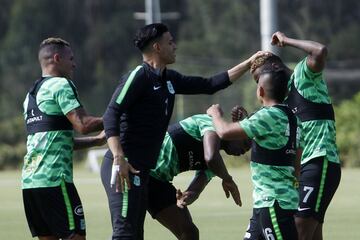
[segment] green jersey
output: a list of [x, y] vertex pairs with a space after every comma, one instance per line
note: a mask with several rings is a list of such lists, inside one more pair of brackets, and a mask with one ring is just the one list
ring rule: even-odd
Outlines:
[[[304, 143], [301, 164], [303, 164], [316, 157], [324, 156], [328, 160], [335, 163], [340, 163], [338, 151], [336, 144], [336, 133], [335, 122], [332, 120], [313, 120], [302, 122], [302, 126]], [[291, 77], [291, 81], [289, 83], [289, 90], [293, 81], [295, 86], [300, 95], [306, 99], [316, 103], [323, 103], [330, 104], [331, 102], [326, 84], [324, 81], [322, 72], [316, 73], [312, 72], [308, 67], [306, 63], [306, 58], [297, 64]]]
[[[283, 166], [269, 165], [252, 162], [250, 163], [252, 179], [254, 188], [253, 193], [253, 202], [254, 208], [272, 207], [276, 199], [283, 210], [284, 209], [296, 209], [298, 206], [299, 197], [297, 188], [295, 186], [296, 180], [293, 166]], [[248, 118], [240, 121], [240, 125], [243, 129], [249, 138], [254, 140], [260, 146], [267, 149], [274, 150], [282, 148], [287, 144], [290, 134], [290, 126], [286, 113], [275, 107], [264, 107]], [[297, 130], [297, 145], [300, 145], [300, 129]], [[282, 159], [278, 159], [280, 162]]]
[[[175, 146], [168, 132], [167, 132], [163, 141], [159, 156], [157, 160], [156, 167], [150, 171], [150, 175], [155, 178], [162, 181], [172, 181], [175, 176], [180, 173], [179, 160], [178, 154]], [[179, 122], [184, 131], [192, 137], [198, 141], [202, 142], [202, 139], [206, 131], [215, 131], [213, 126], [211, 117], [205, 114], [200, 114], [198, 115], [194, 115]], [[214, 176], [214, 175], [208, 168], [205, 172], [209, 179]]]
[[[58, 131], [38, 132], [27, 136], [27, 153], [24, 158], [24, 164], [22, 172], [22, 189], [60, 186], [62, 179], [66, 182], [73, 182], [72, 156], [73, 150], [73, 144], [74, 130], [62, 130]], [[36, 98], [36, 102], [39, 109], [43, 112], [49, 115], [65, 115], [72, 110], [81, 106], [72, 87], [73, 83], [64, 78], [56, 77], [51, 77], [44, 82], [38, 91]], [[26, 115], [29, 95], [27, 95], [23, 105], [25, 118], [26, 120]]]

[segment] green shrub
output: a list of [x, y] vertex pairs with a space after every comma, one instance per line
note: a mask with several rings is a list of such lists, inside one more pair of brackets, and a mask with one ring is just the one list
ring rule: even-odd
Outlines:
[[353, 167], [360, 167], [360, 107], [360, 91], [352, 99], [344, 101], [338, 106], [335, 107], [336, 118], [337, 138], [337, 144], [339, 148], [341, 160], [344, 166]]
[[9, 119], [0, 122], [0, 133], [1, 131], [0, 140], [0, 170], [8, 168], [16, 168], [20, 166], [23, 162], [23, 158], [26, 152], [26, 135], [24, 127], [24, 121], [22, 115], [14, 118]]

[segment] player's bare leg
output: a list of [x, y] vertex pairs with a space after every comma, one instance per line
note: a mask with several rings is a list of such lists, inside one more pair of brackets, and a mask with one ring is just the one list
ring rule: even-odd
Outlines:
[[313, 240], [323, 240], [322, 230], [323, 224], [321, 223], [319, 223], [314, 233]]
[[189, 210], [185, 207], [180, 209], [177, 205], [173, 205], [166, 208], [161, 211], [156, 215], [156, 219], [164, 226], [172, 232], [178, 239], [185, 240], [199, 240], [199, 231], [193, 222]]
[[298, 233], [299, 240], [320, 240], [323, 238], [321, 237], [320, 239], [314, 238], [316, 230], [319, 225], [319, 222], [315, 219], [311, 217], [307, 218], [295, 217], [295, 221]]

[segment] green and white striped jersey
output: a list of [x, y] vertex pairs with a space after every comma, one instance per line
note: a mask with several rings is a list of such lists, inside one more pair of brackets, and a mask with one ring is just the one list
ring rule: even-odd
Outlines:
[[[250, 163], [252, 179], [254, 188], [253, 193], [253, 207], [256, 208], [270, 207], [274, 205], [275, 200], [278, 201], [282, 209], [297, 209], [299, 198], [296, 186], [296, 180], [293, 166], [275, 166], [278, 164], [269, 165], [252, 162]], [[289, 122], [286, 113], [275, 107], [263, 107], [248, 118], [240, 121], [240, 125], [244, 130], [249, 138], [254, 140], [259, 145], [264, 148], [272, 150], [279, 149], [285, 146], [288, 141], [290, 133]], [[300, 134], [297, 134], [297, 146], [300, 142]], [[278, 159], [280, 162], [282, 159]]]
[[[73, 166], [72, 159], [74, 130], [56, 131], [40, 132], [28, 135], [27, 140], [27, 153], [24, 158], [24, 164], [22, 172], [22, 189], [59, 186], [62, 180], [66, 182], [73, 182]], [[36, 97], [38, 108], [43, 112], [50, 115], [65, 115], [72, 110], [80, 106], [73, 89], [67, 79], [58, 77], [52, 77], [44, 82], [38, 92]], [[28, 94], [23, 104], [25, 119], [28, 105]]]
[[[340, 163], [338, 151], [336, 144], [336, 133], [335, 122], [331, 120], [310, 120], [302, 123], [302, 127], [304, 143], [301, 164], [303, 164], [316, 157], [325, 156], [327, 160], [336, 163]], [[323, 72], [316, 73], [312, 72], [308, 67], [306, 63], [306, 58], [299, 62], [296, 66], [289, 82], [289, 90], [293, 81], [298, 92], [306, 99], [316, 103], [325, 103], [330, 104], [331, 102], [326, 84], [323, 78]]]

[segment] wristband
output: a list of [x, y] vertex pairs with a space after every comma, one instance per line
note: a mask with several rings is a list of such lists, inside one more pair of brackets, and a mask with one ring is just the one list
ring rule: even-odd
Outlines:
[[120, 165], [112, 165], [111, 178], [110, 182], [110, 186], [113, 187], [115, 185], [117, 176], [120, 170]]

